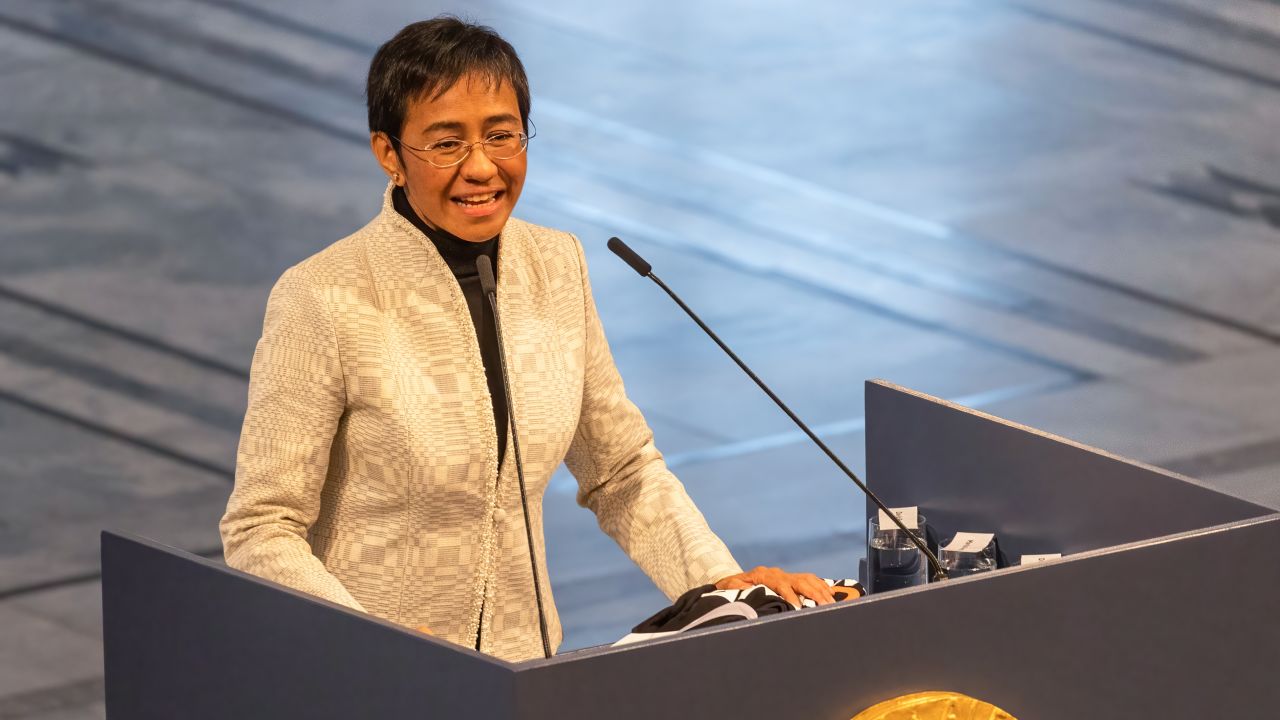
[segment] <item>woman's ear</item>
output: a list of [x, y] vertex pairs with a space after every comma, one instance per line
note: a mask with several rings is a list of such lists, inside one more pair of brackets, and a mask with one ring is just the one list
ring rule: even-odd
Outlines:
[[405, 183], [405, 175], [398, 153], [386, 133], [379, 131], [370, 133], [371, 149], [379, 164], [396, 185], [401, 186]]

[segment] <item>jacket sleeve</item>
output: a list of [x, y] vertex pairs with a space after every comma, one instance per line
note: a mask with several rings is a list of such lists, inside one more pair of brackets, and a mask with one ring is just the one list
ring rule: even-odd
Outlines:
[[321, 492], [327, 473], [331, 443], [345, 407], [345, 387], [332, 319], [323, 298], [301, 268], [295, 267], [285, 272], [273, 289], [267, 304], [263, 332], [253, 356], [246, 414], [239, 443], [234, 487], [220, 525], [226, 562], [230, 566], [363, 612], [362, 606], [312, 552], [307, 540], [308, 530], [318, 517]]
[[574, 238], [584, 292], [585, 332], [585, 372], [582, 404], [578, 427], [565, 461], [579, 483], [577, 502], [595, 514], [600, 525], [672, 601], [689, 589], [742, 571], [723, 542], [713, 533], [678, 479], [670, 472], [654, 443], [653, 434], [637, 407], [628, 398], [615, 365], [594, 302], [580, 243]]

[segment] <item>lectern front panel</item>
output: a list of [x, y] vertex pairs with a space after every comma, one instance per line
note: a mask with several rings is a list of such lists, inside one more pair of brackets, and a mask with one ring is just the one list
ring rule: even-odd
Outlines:
[[103, 532], [102, 547], [106, 698], [108, 717], [129, 720], [321, 719], [514, 717], [511, 665], [404, 629], [230, 569], [215, 562], [144, 540]]
[[1170, 538], [868, 598], [852, 603], [703, 631], [694, 636], [625, 649], [597, 651], [517, 666], [519, 716], [522, 720], [696, 718], [843, 720], [883, 700], [932, 689], [960, 692], [1003, 708], [1022, 720], [1130, 720], [1138, 717], [1171, 720], [1260, 717], [1280, 706], [1280, 625], [1275, 622], [1274, 599], [1280, 596], [1280, 566], [1274, 562], [1275, 547], [1280, 547], [1280, 515]]

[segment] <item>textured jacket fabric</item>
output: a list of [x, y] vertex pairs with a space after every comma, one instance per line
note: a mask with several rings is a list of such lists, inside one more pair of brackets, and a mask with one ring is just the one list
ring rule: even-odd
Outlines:
[[[286, 271], [271, 292], [252, 365], [248, 405], [238, 450], [235, 485], [220, 525], [228, 565], [408, 627], [427, 625], [441, 638], [473, 647], [480, 632], [482, 651], [512, 661], [542, 656], [536, 606], [513, 452], [498, 466], [491, 402], [471, 316], [453, 274], [428, 239], [392, 208], [389, 184], [380, 214], [360, 230]], [[563, 638], [546, 571], [542, 521], [543, 491], [562, 460], [578, 480], [577, 500], [671, 600], [696, 586], [742, 571], [665, 465], [642, 414], [626, 396], [594, 305], [580, 243], [572, 235], [511, 218], [499, 236], [498, 299], [539, 567], [553, 648]]]

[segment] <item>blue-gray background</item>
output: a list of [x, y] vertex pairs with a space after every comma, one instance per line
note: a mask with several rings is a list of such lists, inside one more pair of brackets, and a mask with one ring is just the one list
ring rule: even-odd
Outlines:
[[[269, 287], [283, 269], [360, 226], [377, 211], [384, 180], [368, 149], [361, 85], [373, 49], [406, 23], [449, 10], [494, 26], [518, 48], [530, 72], [537, 132], [519, 217], [576, 232], [586, 245], [598, 302], [622, 373], [676, 472], [743, 565], [772, 564], [834, 576], [852, 575], [861, 554], [862, 498], [662, 295], [605, 251], [608, 236], [622, 235], [857, 469], [862, 469], [862, 380], [877, 376], [1200, 478], [1233, 494], [1280, 507], [1280, 5], [1270, 0], [977, 0], [657, 3], [381, 3], [223, 0], [5, 0], [0, 3], [0, 638], [0, 718], [102, 718], [97, 531], [123, 529], [217, 557], [217, 521], [229, 492], [248, 365]], [[561, 475], [546, 505], [551, 572], [570, 648], [612, 641], [665, 600], [573, 501], [571, 476]]]

